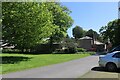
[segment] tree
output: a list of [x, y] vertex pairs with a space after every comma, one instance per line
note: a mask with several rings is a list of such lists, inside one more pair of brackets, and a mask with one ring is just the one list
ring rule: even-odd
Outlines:
[[73, 22], [72, 18], [69, 15], [70, 12], [68, 8], [67, 10], [67, 7], [63, 6], [59, 3], [54, 2], [46, 3], [48, 2], [43, 2], [39, 3], [35, 2], [36, 3], [32, 2], [28, 3], [29, 2], [20, 2], [22, 3], [14, 2], [15, 3], [11, 2], [7, 3], [3, 2], [2, 10], [3, 14], [2, 16], [3, 22], [3, 38], [5, 42], [16, 46], [16, 48], [21, 49], [23, 52], [23, 49], [29, 49], [32, 47], [33, 47], [38, 44], [43, 43], [46, 39], [50, 38], [50, 43], [53, 43], [53, 41], [56, 41], [61, 39], [66, 36], [67, 30], [72, 24]]
[[[0, 12], [0, 40], [2, 40], [2, 12]], [[2, 6], [2, 2], [0, 2], [0, 9]]]
[[53, 24], [53, 19], [54, 19], [52, 14], [45, 5], [45, 3], [38, 3], [30, 2], [32, 3], [24, 2], [19, 3], [15, 2], [14, 3], [12, 2], [8, 2], [10, 3], [3, 2], [2, 5], [2, 14], [3, 12], [2, 18], [3, 22], [2, 20], [3, 36], [3, 40], [7, 43], [14, 45], [19, 49], [21, 49], [23, 52], [23, 49], [29, 49], [37, 44], [42, 43], [42, 41], [46, 38], [47, 38], [52, 35], [52, 31], [53, 33], [57, 27], [57, 26]]
[[89, 30], [85, 33], [85, 35], [95, 39], [100, 40], [99, 34], [95, 31], [91, 29]]
[[73, 35], [75, 38], [76, 39], [83, 37], [84, 33], [83, 29], [81, 28], [83, 27], [77, 26], [74, 28], [73, 27], [72, 33], [73, 31]]
[[51, 11], [54, 18], [53, 24], [57, 26], [57, 27], [50, 37], [50, 43], [52, 44], [54, 42], [59, 42], [60, 41], [67, 36], [67, 29], [72, 26], [73, 22], [72, 18], [68, 15], [72, 12], [68, 9], [68, 8], [64, 6], [59, 3], [50, 3], [48, 4], [47, 4], [49, 11]]
[[77, 47], [77, 44], [75, 40], [71, 38], [65, 38], [63, 41], [62, 46], [66, 48], [65, 51], [65, 53], [76, 53], [77, 49], [76, 51]]
[[104, 40], [106, 40], [110, 39], [110, 41], [113, 45], [114, 46], [120, 45], [120, 37], [119, 33], [120, 29], [120, 19], [115, 19], [117, 20], [111, 21], [106, 25], [108, 26], [105, 26], [101, 27], [100, 32], [103, 37]]

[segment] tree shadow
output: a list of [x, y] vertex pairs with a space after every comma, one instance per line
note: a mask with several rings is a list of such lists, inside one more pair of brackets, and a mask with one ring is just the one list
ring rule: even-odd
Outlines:
[[[90, 70], [95, 71], [106, 72], [110, 72], [104, 67], [94, 67]], [[120, 69], [117, 69], [117, 71], [112, 71], [112, 73], [120, 73]]]
[[22, 61], [27, 61], [31, 59], [32, 58], [20, 56], [2, 56], [1, 58], [0, 56], [1, 62], [0, 60], [0, 64], [14, 64], [18, 63]]

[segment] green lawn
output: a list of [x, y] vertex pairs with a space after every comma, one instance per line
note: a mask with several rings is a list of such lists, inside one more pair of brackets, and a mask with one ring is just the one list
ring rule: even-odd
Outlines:
[[1, 70], [0, 74], [4, 74], [6, 73], [18, 71], [22, 70], [27, 69], [38, 67], [45, 66], [52, 64], [53, 64], [69, 61], [75, 59], [76, 59], [88, 56], [90, 55], [89, 53], [81, 54], [48, 54], [34, 55], [28, 54], [30, 55], [26, 54], [27, 55], [23, 54], [4, 54], [4, 53], [0, 55], [2, 58], [2, 63], [1, 61], [2, 68], [2, 72]]

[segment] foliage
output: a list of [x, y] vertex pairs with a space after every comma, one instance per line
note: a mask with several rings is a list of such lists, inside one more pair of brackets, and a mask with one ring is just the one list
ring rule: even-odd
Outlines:
[[95, 31], [91, 29], [89, 30], [85, 33], [85, 35], [95, 39], [100, 40], [100, 38], [99, 34]]
[[2, 40], [2, 31], [0, 31], [0, 40]]
[[73, 31], [73, 35], [75, 38], [76, 39], [83, 37], [84, 33], [83, 29], [81, 28], [83, 27], [77, 26], [74, 28], [73, 27], [72, 33]]
[[57, 28], [56, 28], [54, 32], [52, 34], [50, 38], [50, 42], [52, 43], [55, 42], [59, 42], [60, 41], [67, 36], [66, 32], [67, 34], [67, 29], [72, 26], [73, 22], [72, 18], [68, 15], [72, 12], [68, 9], [68, 8], [58, 3], [54, 4], [56, 3], [51, 3], [46, 5], [50, 6], [49, 7], [50, 12], [51, 11], [54, 18], [53, 23], [54, 24], [59, 27]]
[[3, 23], [2, 21], [3, 27], [3, 39], [5, 42], [16, 46], [16, 48], [23, 50], [24, 49], [29, 49], [33, 47], [38, 44], [42, 43], [47, 40], [47, 39], [52, 37], [53, 40], [55, 36], [58, 39], [57, 37], [59, 37], [59, 39], [65, 35], [67, 30], [72, 24], [73, 21], [69, 15], [69, 11], [66, 7], [62, 6], [58, 3], [45, 3], [24, 2], [19, 3], [15, 2], [8, 2], [10, 3], [3, 2], [2, 7], [3, 16], [2, 14]]
[[[0, 9], [0, 40], [2, 40], [2, 10]], [[0, 8], [3, 8], [2, 7], [2, 2], [0, 2]]]
[[106, 42], [109, 38], [111, 43], [112, 41], [113, 46], [115, 46], [120, 45], [120, 37], [119, 33], [120, 29], [120, 19], [115, 19], [117, 20], [111, 21], [106, 25], [108, 26], [105, 26], [101, 27], [100, 32], [103, 38], [103, 40], [106, 40]]
[[14, 45], [18, 48], [26, 49], [30, 48], [36, 44], [41, 42], [42, 40], [42, 39], [46, 38], [52, 34], [51, 32], [53, 32], [55, 27], [57, 27], [52, 24], [53, 17], [51, 13], [50, 13], [46, 7], [43, 6], [45, 6], [44, 3], [39, 4], [37, 3], [14, 3], [10, 2], [12, 3], [3, 3], [2, 9], [3, 15], [3, 38], [6, 42]]
[[82, 48], [77, 48], [77, 52], [86, 52], [86, 49]]
[[62, 43], [62, 45], [65, 49], [65, 52], [68, 53], [75, 53], [76, 51], [77, 44], [74, 39], [70, 38], [65, 38]]
[[69, 47], [68, 51], [69, 49], [69, 53], [76, 53], [77, 52], [76, 47]]
[[21, 51], [17, 49], [13, 49], [3, 48], [2, 51], [2, 53], [14, 53], [12, 52], [17, 53]]

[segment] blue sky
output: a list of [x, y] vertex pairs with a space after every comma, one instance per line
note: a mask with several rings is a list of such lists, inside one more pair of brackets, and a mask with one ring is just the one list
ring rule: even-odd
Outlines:
[[69, 36], [72, 37], [72, 29], [77, 25], [81, 27], [85, 30], [93, 29], [94, 30], [98, 32], [99, 32], [99, 29], [103, 26], [105, 26], [108, 22], [118, 18], [118, 3], [116, 2], [62, 2], [62, 6], [63, 5], [69, 8], [72, 12], [70, 15], [73, 19], [74, 21], [73, 27], [72, 25], [71, 28], [67, 29], [69, 30], [67, 31]]

